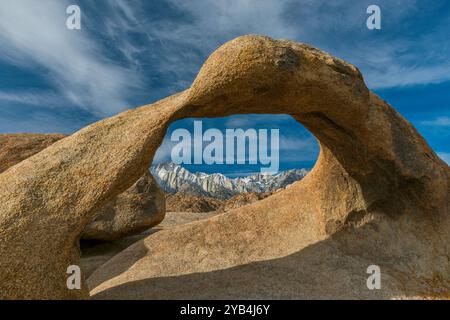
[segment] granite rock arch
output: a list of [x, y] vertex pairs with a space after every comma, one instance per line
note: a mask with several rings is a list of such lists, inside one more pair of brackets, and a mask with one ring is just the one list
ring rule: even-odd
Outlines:
[[[437, 273], [448, 279], [449, 267], [443, 261], [448, 254], [449, 233], [450, 171], [448, 166], [440, 160], [416, 130], [389, 105], [367, 89], [362, 76], [356, 67], [310, 46], [290, 41], [251, 35], [237, 38], [223, 45], [209, 57], [190, 88], [153, 104], [127, 111], [89, 126], [14, 166], [0, 175], [0, 297], [9, 299], [20, 298], [54, 299], [69, 298], [87, 298], [89, 294], [85, 280], [82, 290], [66, 290], [66, 268], [79, 260], [78, 240], [80, 233], [100, 206], [132, 185], [147, 169], [171, 122], [188, 117], [214, 117], [248, 113], [288, 113], [311, 131], [320, 142], [321, 152], [315, 167], [308, 177], [291, 188], [246, 208], [251, 214], [245, 219], [243, 209], [233, 210], [231, 215], [217, 217], [206, 229], [233, 224], [233, 219], [247, 220], [239, 237], [214, 248], [225, 253], [225, 260], [212, 261], [209, 266], [188, 269], [194, 272], [276, 257], [297, 251], [348, 228], [356, 227], [368, 221], [380, 225], [380, 237], [389, 237], [393, 225], [416, 239], [404, 247], [408, 254], [418, 249], [423, 255], [421, 259], [409, 258], [419, 274]], [[124, 282], [108, 263], [104, 269], [106, 275], [94, 274], [90, 286], [101, 288], [102, 282], [112, 281], [106, 287]], [[178, 246], [187, 245], [183, 237], [189, 228], [197, 230], [205, 224], [201, 223], [173, 231], [170, 247], [179, 241]], [[249, 223], [258, 213], [263, 221], [273, 218], [267, 207], [281, 215], [278, 221], [265, 231], [260, 223]], [[125, 267], [123, 258], [128, 254], [142, 258], [148, 254], [148, 248], [133, 246], [125, 251], [116, 261]], [[205, 230], [200, 241], [190, 244], [211, 248], [216, 242]], [[399, 246], [384, 256], [382, 247], [373, 249], [384, 260], [392, 259]], [[249, 244], [256, 241], [270, 245], [263, 250]], [[244, 243], [250, 248], [243, 258], [235, 249], [243, 250]], [[153, 247], [164, 238], [162, 233], [151, 240]], [[310, 190], [308, 197], [301, 199], [294, 194]], [[353, 254], [365, 256], [362, 248], [353, 248]], [[301, 236], [298, 226], [306, 227]], [[163, 256], [154, 260], [164, 263]]]

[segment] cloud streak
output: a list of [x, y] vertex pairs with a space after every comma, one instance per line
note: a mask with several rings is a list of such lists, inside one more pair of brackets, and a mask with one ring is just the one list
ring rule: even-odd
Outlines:
[[443, 152], [439, 152], [438, 155], [438, 156], [448, 164], [450, 165], [450, 153]]
[[[82, 23], [82, 30], [68, 30], [65, 24], [68, 1], [1, 0], [0, 5], [0, 51], [2, 59], [6, 62], [18, 66], [28, 68], [41, 68], [44, 72], [43, 76], [62, 94], [62, 99], [66, 99], [81, 108], [89, 110], [100, 117], [110, 115], [129, 107], [127, 99], [131, 91], [139, 81], [139, 77], [130, 70], [117, 65], [106, 57], [101, 48], [89, 35], [89, 30], [84, 29]], [[28, 103], [37, 104], [39, 93], [35, 94]], [[8, 100], [15, 99], [11, 94], [3, 94], [3, 98]], [[45, 97], [46, 93], [42, 93], [40, 98]], [[82, 19], [86, 13], [82, 11]]]
[[433, 120], [429, 121], [423, 121], [421, 122], [423, 125], [435, 127], [450, 127], [450, 118], [445, 116], [443, 117], [439, 117]]
[[56, 106], [60, 106], [65, 101], [61, 101], [61, 96], [53, 92], [40, 91], [32, 90], [27, 91], [13, 92], [0, 92], [0, 100], [2, 103], [15, 104], [15, 103], [27, 105], [38, 106], [52, 107]]

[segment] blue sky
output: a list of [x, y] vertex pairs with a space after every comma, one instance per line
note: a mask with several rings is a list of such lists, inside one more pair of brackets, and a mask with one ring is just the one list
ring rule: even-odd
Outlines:
[[[369, 87], [402, 113], [420, 132], [443, 159], [450, 163], [450, 14], [450, 1], [391, 1], [249, 0], [210, 1], [202, 0], [160, 0], [156, 1], [72, 0], [1, 0], [0, 6], [0, 132], [58, 132], [71, 133], [86, 125], [129, 108], [149, 103], [189, 87], [200, 67], [211, 52], [226, 41], [243, 34], [263, 34], [278, 38], [285, 38], [309, 43], [358, 66], [363, 74]], [[236, 124], [244, 128], [280, 128], [280, 153], [281, 169], [312, 166], [317, 157], [318, 149], [314, 138], [302, 127], [287, 116], [270, 117], [253, 115], [210, 120], [206, 126], [222, 129]], [[67, 18], [66, 9], [71, 3], [79, 5], [82, 12], [82, 30], [68, 30], [64, 24]], [[251, 166], [199, 166], [188, 169], [206, 171], [220, 171], [233, 176], [257, 169]], [[381, 7], [382, 30], [368, 30], [366, 26], [368, 4], [376, 4]], [[164, 161], [168, 159], [169, 142], [167, 138], [157, 155], [157, 160]], [[180, 127], [192, 128], [192, 119], [171, 125], [171, 130]]]

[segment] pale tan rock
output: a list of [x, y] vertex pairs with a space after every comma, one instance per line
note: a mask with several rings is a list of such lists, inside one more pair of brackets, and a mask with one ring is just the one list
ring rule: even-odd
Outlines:
[[82, 239], [91, 240], [114, 241], [131, 235], [135, 235], [159, 224], [165, 218], [165, 195], [148, 171], [131, 187], [101, 208], [92, 222], [86, 226], [82, 234]]
[[217, 213], [227, 211], [258, 201], [271, 195], [271, 192], [261, 193], [251, 192], [238, 194], [228, 199], [220, 199], [199, 195], [195, 195], [182, 192], [178, 192], [174, 194], [166, 194], [166, 207], [168, 212], [189, 212], [193, 213], [210, 212], [216, 211]]
[[[111, 241], [137, 234], [159, 224], [164, 219], [165, 211], [165, 203], [164, 194], [155, 181], [150, 172], [147, 172], [132, 186], [124, 192], [107, 203], [96, 213], [95, 218], [84, 230], [81, 239]], [[60, 134], [0, 134], [0, 173], [8, 168], [41, 151], [57, 141], [66, 137], [66, 135]]]
[[143, 239], [156, 232], [179, 225], [208, 218], [218, 213], [215, 212], [166, 212], [164, 220], [157, 226], [149, 229], [139, 234], [125, 237], [121, 239], [112, 242], [84, 241], [81, 242], [81, 254], [80, 265], [84, 274], [88, 277], [99, 267], [117, 254], [136, 242]]
[[[2, 298], [79, 298], [89, 296], [85, 281], [81, 291], [68, 291], [65, 284], [67, 266], [79, 262], [79, 252], [76, 245], [82, 231], [99, 207], [128, 188], [145, 172], [170, 123], [184, 117], [218, 117], [244, 113], [276, 113], [289, 114], [308, 128], [320, 142], [321, 152], [316, 166], [306, 178], [268, 198], [208, 219], [160, 231], [133, 245], [96, 270], [88, 280], [94, 298], [256, 297], [355, 298], [448, 297], [450, 225], [449, 168], [433, 151], [412, 126], [386, 103], [368, 90], [359, 71], [352, 65], [304, 44], [258, 36], [245, 36], [226, 43], [209, 57], [190, 89], [150, 105], [125, 112], [87, 127], [0, 174], [0, 294]], [[382, 269], [383, 289], [370, 291], [366, 286], [366, 268], [373, 263]]]
[[222, 205], [218, 208], [218, 211], [222, 211], [223, 212], [238, 208], [261, 200], [273, 194], [273, 192], [255, 193], [257, 192], [250, 192], [248, 193], [244, 193], [238, 194], [224, 201]]
[[190, 194], [183, 192], [178, 192], [174, 194], [166, 194], [166, 207], [168, 212], [189, 212], [193, 213], [206, 212], [212, 212], [218, 210], [222, 206], [225, 201], [223, 199], [219, 199], [200, 195], [196, 195]]

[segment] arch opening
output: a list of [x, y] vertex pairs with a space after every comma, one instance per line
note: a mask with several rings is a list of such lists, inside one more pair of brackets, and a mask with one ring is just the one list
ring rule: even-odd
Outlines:
[[214, 118], [187, 118], [173, 122], [168, 128], [165, 136], [152, 161], [151, 170], [155, 178], [165, 192], [171, 194], [181, 192], [196, 195], [202, 195], [218, 198], [227, 198], [244, 193], [272, 193], [305, 177], [315, 165], [320, 149], [317, 140], [308, 130], [290, 115], [282, 114], [248, 114]]

